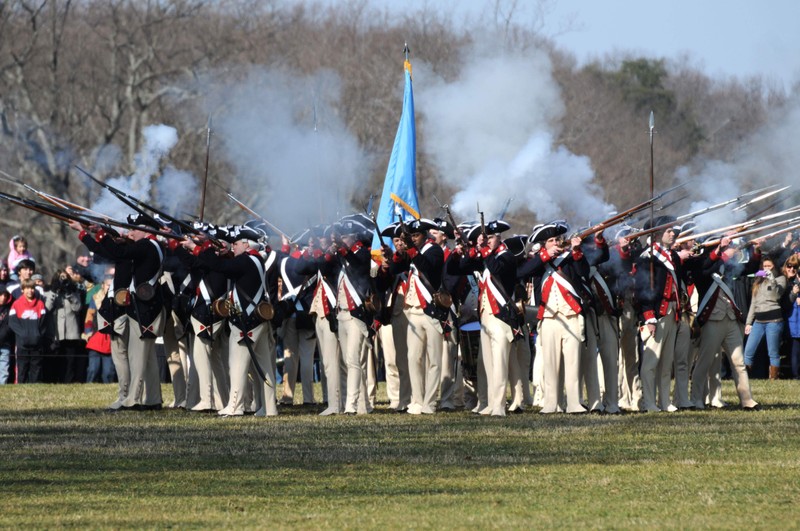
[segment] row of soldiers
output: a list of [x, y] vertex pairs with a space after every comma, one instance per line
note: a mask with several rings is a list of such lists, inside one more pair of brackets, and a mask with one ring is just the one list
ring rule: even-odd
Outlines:
[[600, 230], [581, 239], [561, 220], [535, 226], [531, 235], [503, 236], [511, 227], [501, 220], [455, 226], [441, 219], [398, 222], [380, 230], [381, 248], [370, 249], [377, 228], [371, 218], [357, 213], [329, 226], [310, 228], [292, 242], [285, 235], [280, 249], [270, 248], [263, 225], [220, 226], [196, 225], [207, 237], [154, 237], [154, 218], [140, 215], [128, 218], [133, 228], [122, 238], [100, 227], [71, 222], [81, 241], [98, 256], [114, 264], [114, 283], [98, 312], [100, 329], [112, 335], [112, 354], [120, 385], [111, 409], [160, 409], [162, 403], [154, 341], [162, 335], [168, 350], [185, 351], [193, 378], [173, 377], [177, 405], [196, 411], [214, 411], [225, 416], [278, 414], [276, 386], [276, 339], [282, 340], [286, 363], [282, 402], [291, 404], [299, 364], [305, 402], [313, 402], [311, 364], [316, 349], [322, 358], [324, 415], [369, 413], [375, 404], [374, 363], [379, 348], [385, 361], [386, 390], [391, 409], [415, 415], [464, 407], [484, 415], [502, 416], [536, 404], [542, 413], [569, 412], [671, 411], [703, 407], [718, 394], [720, 352], [728, 355], [742, 408], [756, 409], [743, 361], [741, 313], [724, 278], [758, 266], [759, 248], [752, 248], [747, 264], [737, 259], [737, 250], [726, 237], [710, 252], [696, 254], [691, 241], [676, 246], [675, 237], [690, 227], [670, 225], [675, 218], [659, 217], [653, 226], [663, 228], [642, 242], [631, 226], [618, 230], [610, 243]]

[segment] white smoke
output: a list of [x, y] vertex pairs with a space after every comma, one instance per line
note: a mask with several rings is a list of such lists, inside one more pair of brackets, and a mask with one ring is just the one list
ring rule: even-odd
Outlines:
[[[677, 176], [679, 180], [691, 179], [690, 188], [699, 199], [692, 207], [692, 211], [704, 205], [715, 204], [770, 185], [797, 185], [796, 171], [800, 166], [800, 151], [791, 147], [800, 123], [800, 96], [795, 96], [779, 109], [775, 110], [763, 127], [742, 142], [740, 147], [730, 161], [711, 160], [702, 158], [695, 160], [688, 166], [678, 169]], [[734, 208], [761, 194], [756, 194], [738, 203], [697, 218], [698, 227], [707, 230], [732, 224], [747, 219], [744, 210], [734, 211]], [[753, 204], [748, 210], [751, 214], [765, 208], [777, 198], [786, 198], [793, 192], [797, 192], [796, 188]], [[792, 205], [772, 208], [773, 212]]]
[[155, 190], [157, 202], [160, 208], [175, 217], [183, 219], [199, 214], [199, 205], [197, 187], [197, 180], [192, 173], [177, 169], [169, 164], [163, 171], [155, 185]]
[[209, 109], [213, 113], [216, 137], [220, 139], [226, 157], [237, 170], [238, 187], [234, 189], [231, 181], [221, 180], [233, 195], [281, 229], [290, 233], [315, 224], [334, 221], [338, 216], [351, 213], [350, 205], [358, 184], [366, 182], [368, 169], [366, 156], [354, 135], [347, 129], [336, 108], [341, 89], [338, 77], [330, 71], [322, 71], [305, 78], [273, 69], [258, 68], [248, 71], [240, 80], [230, 81], [231, 75], [206, 80]]
[[[477, 202], [487, 212], [499, 211], [508, 197], [512, 197], [511, 210], [528, 209], [542, 222], [561, 217], [580, 223], [604, 219], [614, 207], [605, 203], [602, 190], [594, 181], [594, 172], [588, 157], [578, 156], [554, 142], [558, 135], [558, 122], [564, 112], [559, 89], [552, 75], [552, 66], [546, 52], [533, 49], [523, 53], [466, 51], [469, 60], [456, 81], [424, 80], [425, 89], [417, 92], [418, 107], [425, 120], [425, 151], [429, 153], [444, 179], [459, 190], [453, 201], [453, 208], [462, 216], [474, 217]], [[483, 45], [474, 49], [491, 50], [490, 46]]]
[[[108, 184], [149, 204], [160, 207], [172, 215], [180, 215], [180, 210], [189, 208], [194, 212], [197, 201], [196, 179], [189, 173], [177, 170], [168, 164], [159, 175], [163, 161], [178, 142], [177, 129], [167, 125], [159, 124], [144, 127], [142, 131], [144, 142], [142, 148], [134, 157], [134, 171], [131, 175], [114, 177], [106, 180]], [[91, 208], [96, 211], [114, 218], [119, 219], [135, 211], [123, 203], [110, 192], [104, 189], [100, 197]], [[153, 179], [157, 174], [158, 178], [154, 184]]]

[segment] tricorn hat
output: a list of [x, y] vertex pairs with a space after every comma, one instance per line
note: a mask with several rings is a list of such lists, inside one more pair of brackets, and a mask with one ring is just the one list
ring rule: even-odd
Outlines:
[[[350, 222], [355, 223], [364, 227], [363, 231], [370, 231], [374, 230], [376, 226], [374, 222], [371, 217], [363, 213], [355, 213], [342, 217], [339, 221], [339, 223], [346, 226]], [[352, 231], [355, 232], [360, 232], [358, 231]]]
[[505, 239], [503, 242], [511, 253], [516, 257], [520, 257], [524, 256], [526, 244], [527, 244], [528, 236], [524, 235], [516, 234]]
[[395, 222], [388, 225], [380, 232], [381, 236], [393, 238], [401, 236], [401, 230], [399, 222]]
[[529, 243], [542, 243], [551, 238], [561, 236], [565, 234], [569, 231], [569, 224], [564, 220], [555, 220], [548, 223], [535, 225], [531, 234], [528, 239]]
[[445, 234], [449, 238], [455, 238], [455, 227], [450, 223], [448, 221], [441, 218], [434, 218], [432, 221], [437, 225], [433, 229], [440, 231]]
[[127, 220], [128, 224], [156, 229], [161, 229], [163, 225], [160, 225], [157, 220], [150, 216], [142, 213], [132, 214], [127, 216]]
[[425, 233], [432, 229], [438, 229], [436, 222], [427, 218], [419, 218], [406, 222], [405, 225], [410, 233]]
[[[486, 234], [491, 235], [500, 234], [510, 229], [510, 225], [506, 222], [502, 220], [493, 220], [485, 223]], [[468, 240], [474, 242], [482, 232], [483, 228], [479, 222], [468, 230], [465, 235]]]

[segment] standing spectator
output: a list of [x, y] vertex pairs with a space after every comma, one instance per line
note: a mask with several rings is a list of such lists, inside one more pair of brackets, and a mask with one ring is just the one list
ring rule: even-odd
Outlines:
[[783, 315], [781, 307], [782, 296], [786, 287], [786, 278], [774, 266], [772, 257], [763, 257], [762, 262], [762, 268], [757, 272], [752, 291], [752, 298], [746, 321], [745, 334], [749, 336], [745, 347], [745, 363], [750, 373], [754, 362], [756, 351], [762, 339], [766, 335], [770, 362], [769, 371], [769, 380], [775, 380], [779, 379], [780, 365], [780, 345], [783, 327]]
[[9, 242], [9, 256], [7, 261], [9, 269], [14, 270], [19, 262], [22, 260], [34, 260], [28, 250], [28, 243], [25, 237], [14, 235]]
[[[30, 280], [35, 273], [36, 265], [34, 261], [30, 259], [24, 259], [19, 261], [14, 271], [18, 279], [17, 282], [8, 285], [8, 290], [14, 300], [19, 299], [22, 295], [22, 291], [21, 284], [26, 280]], [[43, 289], [37, 288], [35, 282], [33, 285], [40, 296], [44, 294]]]
[[787, 303], [786, 307], [789, 332], [791, 339], [791, 363], [792, 377], [795, 379], [800, 379], [800, 278], [797, 273], [800, 266], [800, 255], [794, 253], [786, 262], [783, 268], [787, 283]]
[[65, 383], [82, 382], [86, 379], [77, 362], [79, 357], [82, 353], [83, 345], [81, 337], [80, 316], [83, 298], [77, 285], [64, 270], [58, 270], [53, 277], [49, 289], [45, 294], [45, 304], [50, 317], [51, 335], [57, 343], [57, 354], [61, 370], [56, 375], [56, 380]]
[[11, 308], [11, 297], [4, 284], [0, 284], [0, 385], [8, 383], [9, 378], [10, 358], [14, 343], [14, 334], [9, 325], [9, 316]]
[[9, 325], [16, 337], [17, 353], [17, 383], [38, 383], [41, 378], [42, 349], [45, 342], [45, 317], [46, 311], [44, 303], [37, 293], [33, 282], [29, 279], [22, 282], [22, 296], [13, 303], [9, 316]]
[[100, 376], [103, 383], [112, 383], [115, 376], [115, 371], [111, 355], [111, 335], [99, 331], [97, 311], [107, 294], [111, 284], [110, 276], [101, 285], [100, 289], [90, 298], [89, 307], [86, 313], [84, 328], [84, 336], [87, 342], [86, 347], [88, 355], [88, 365], [86, 383], [95, 383]]

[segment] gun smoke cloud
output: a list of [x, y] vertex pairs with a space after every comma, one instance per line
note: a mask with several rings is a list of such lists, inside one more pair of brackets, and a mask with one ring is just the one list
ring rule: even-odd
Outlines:
[[341, 91], [341, 84], [337, 75], [330, 71], [321, 71], [305, 77], [269, 68], [252, 68], [234, 82], [228, 72], [224, 80], [220, 74], [205, 80], [208, 110], [213, 115], [214, 137], [220, 141], [225, 158], [236, 168], [237, 180], [217, 179], [236, 197], [281, 229], [290, 233], [315, 224], [332, 222], [339, 216], [351, 213], [350, 204], [359, 183], [366, 182], [368, 169], [367, 158], [357, 139], [347, 128], [336, 107]]
[[[178, 132], [173, 126], [159, 124], [143, 127], [142, 134], [144, 140], [142, 148], [134, 157], [135, 170], [131, 175], [114, 177], [106, 180], [108, 184], [143, 201], [159, 207], [175, 217], [185, 217], [186, 211], [193, 213], [198, 203], [197, 180], [191, 173], [177, 169], [164, 162], [178, 141]], [[123, 215], [134, 214], [132, 210], [104, 188], [99, 198], [92, 207], [93, 210], [118, 219]], [[103, 149], [98, 157], [97, 170], [104, 171], [116, 165], [114, 159], [119, 156], [119, 149], [114, 146]]]
[[[768, 185], [794, 185], [795, 189], [788, 190], [779, 195], [754, 204], [749, 210], [755, 212], [767, 207], [777, 197], [787, 197], [796, 192], [796, 173], [800, 163], [800, 151], [793, 148], [791, 140], [800, 126], [800, 96], [796, 95], [780, 109], [775, 111], [758, 131], [742, 142], [740, 147], [730, 161], [725, 161], [700, 158], [679, 169], [676, 176], [679, 181], [692, 180], [688, 189], [694, 190], [698, 200], [692, 204], [690, 212]], [[744, 211], [732, 212], [732, 208], [724, 208], [697, 218], [698, 226], [704, 231], [746, 220]], [[792, 205], [786, 205], [773, 208], [772, 213]]]
[[594, 180], [595, 175], [589, 158], [575, 154], [557, 143], [559, 121], [565, 111], [559, 88], [552, 75], [552, 66], [546, 52], [532, 48], [523, 53], [502, 51], [483, 44], [465, 52], [465, 65], [458, 79], [449, 82], [439, 79], [421, 81], [418, 85], [427, 87], [417, 92], [417, 106], [425, 120], [425, 150], [431, 156], [443, 179], [458, 190], [453, 200], [453, 209], [463, 217], [474, 218], [477, 202], [487, 212], [500, 212], [506, 199], [512, 196], [511, 211], [525, 209], [535, 214], [541, 222], [562, 217], [576, 223], [603, 220], [614, 208], [603, 200], [603, 191]]

